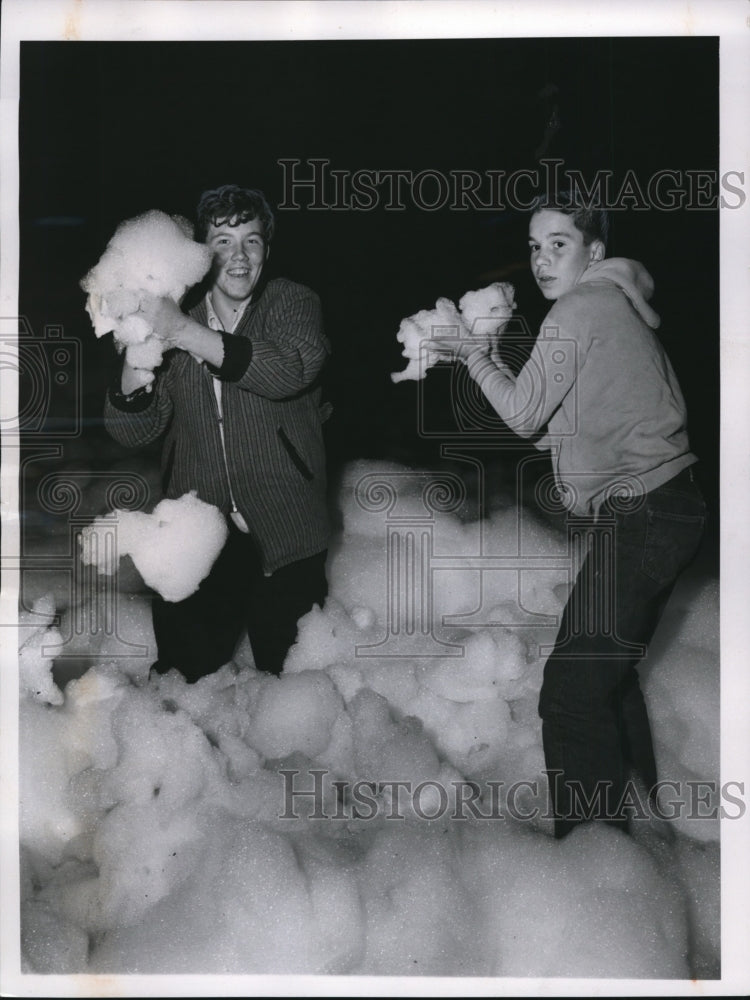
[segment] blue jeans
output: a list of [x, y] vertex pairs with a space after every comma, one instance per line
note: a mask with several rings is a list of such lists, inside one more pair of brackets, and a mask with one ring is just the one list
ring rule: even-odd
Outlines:
[[691, 466], [660, 487], [644, 495], [606, 502], [596, 520], [570, 518], [570, 530], [588, 536], [588, 550], [565, 608], [555, 646], [545, 666], [539, 707], [556, 837], [563, 837], [581, 821], [599, 818], [624, 828], [628, 824], [623, 798], [631, 771], [638, 773], [649, 790], [656, 784], [657, 774], [650, 727], [636, 666], [644, 656], [677, 578], [693, 559], [701, 543], [706, 517], [706, 505]]

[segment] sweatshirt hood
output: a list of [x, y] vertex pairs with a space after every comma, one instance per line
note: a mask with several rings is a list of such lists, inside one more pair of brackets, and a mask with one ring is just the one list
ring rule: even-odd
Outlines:
[[610, 281], [622, 290], [645, 323], [653, 329], [657, 329], [661, 322], [659, 316], [648, 303], [654, 291], [654, 282], [647, 270], [640, 262], [624, 258], [607, 258], [589, 266], [579, 280], [579, 284], [603, 279]]

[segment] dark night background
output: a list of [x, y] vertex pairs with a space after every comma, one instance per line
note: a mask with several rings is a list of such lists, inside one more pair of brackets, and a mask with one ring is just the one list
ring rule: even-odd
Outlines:
[[[119, 222], [153, 207], [191, 217], [201, 191], [225, 183], [261, 187], [275, 206], [284, 199], [281, 158], [327, 158], [334, 169], [533, 170], [541, 157], [555, 157], [593, 177], [597, 170], [635, 171], [644, 184], [659, 169], [718, 171], [718, 39], [667, 37], [206, 43], [23, 42], [21, 49], [20, 162], [20, 308], [36, 338], [52, 325], [82, 344], [83, 436], [64, 441], [64, 462], [110, 461], [115, 444], [107, 442], [100, 423], [103, 394], [115, 360], [110, 337], [95, 340], [78, 281], [96, 262]], [[440, 441], [419, 439], [416, 382], [392, 385], [389, 374], [406, 366], [395, 338], [402, 317], [492, 281], [507, 279], [515, 284], [518, 309], [535, 333], [546, 308], [528, 273], [526, 249], [527, 217], [514, 211], [423, 211], [410, 204], [406, 211], [279, 211], [272, 260], [276, 271], [313, 287], [321, 296], [333, 352], [326, 385], [335, 410], [327, 431], [332, 473], [353, 457], [439, 463]], [[702, 461], [704, 487], [715, 510], [718, 502], [719, 302], [719, 211], [651, 210], [614, 213], [609, 254], [642, 259], [656, 281], [655, 307], [662, 316], [661, 338], [677, 371], [688, 403], [692, 444]], [[438, 413], [445, 404], [445, 380], [436, 369], [425, 382], [422, 404]], [[55, 400], [49, 416], [65, 421], [65, 399]], [[559, 126], [544, 144], [546, 124], [554, 112]]]

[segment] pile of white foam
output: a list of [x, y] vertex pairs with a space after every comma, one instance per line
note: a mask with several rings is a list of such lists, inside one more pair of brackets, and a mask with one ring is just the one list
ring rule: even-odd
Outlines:
[[[599, 824], [580, 828], [561, 843], [550, 837], [537, 704], [543, 661], [538, 645], [554, 637], [554, 627], [512, 623], [515, 613], [558, 614], [566, 595], [565, 573], [558, 568], [483, 573], [465, 565], [481, 548], [477, 522], [455, 513], [436, 513], [430, 521], [434, 554], [449, 560], [436, 573], [429, 629], [398, 636], [388, 589], [388, 509], [362, 500], [362, 476], [397, 477], [402, 518], [423, 516], [424, 481], [403, 468], [360, 464], [351, 468], [341, 490], [344, 530], [329, 564], [331, 599], [305, 617], [281, 679], [256, 673], [246, 644], [238, 648], [234, 663], [190, 686], [176, 672], [146, 680], [154, 655], [147, 602], [140, 594], [120, 632], [147, 649], [140, 657], [108, 655], [105, 641], [98, 663], [62, 691], [52, 681], [49, 668], [69, 629], [74, 607], [53, 627], [54, 595], [41, 602], [23, 622], [21, 728], [22, 943], [27, 970], [42, 973], [307, 973], [397, 975], [684, 978], [715, 973], [718, 966], [718, 825], [711, 821], [676, 819], [674, 841], [661, 841], [648, 822], [635, 838]], [[717, 590], [713, 582], [693, 583], [677, 592], [666, 626], [671, 636], [647, 671], [646, 689], [663, 776], [718, 781], [715, 735], [718, 724]], [[518, 551], [518, 512], [499, 508], [483, 525], [495, 553]], [[533, 517], [525, 519], [523, 552], [564, 553], [565, 539]], [[482, 789], [480, 816], [465, 807], [471, 779]], [[463, 655], [435, 655], [434, 638], [460, 649]], [[399, 655], [382, 656], [392, 636], [405, 643]], [[495, 816], [488, 782], [496, 782]]]

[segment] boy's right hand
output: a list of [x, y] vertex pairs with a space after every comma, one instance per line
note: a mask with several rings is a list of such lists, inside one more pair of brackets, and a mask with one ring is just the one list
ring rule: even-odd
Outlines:
[[186, 325], [187, 317], [182, 312], [178, 304], [169, 296], [156, 296], [145, 292], [140, 295], [139, 307], [137, 315], [145, 321], [153, 332], [163, 343], [167, 347], [177, 346], [177, 338]]

